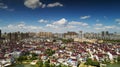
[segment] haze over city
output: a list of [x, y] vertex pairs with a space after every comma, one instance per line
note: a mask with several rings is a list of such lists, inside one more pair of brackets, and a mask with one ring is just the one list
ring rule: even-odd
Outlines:
[[42, 31], [55, 32], [59, 32], [74, 31], [78, 31], [82, 30], [85, 32], [96, 32], [105, 31], [116, 32], [120, 33], [119, 31], [120, 29], [120, 10], [119, 5], [120, 7], [120, 1], [118, 0], [0, 0], [0, 30], [1, 28], [3, 32], [14, 32], [18, 31], [25, 32], [38, 32]]

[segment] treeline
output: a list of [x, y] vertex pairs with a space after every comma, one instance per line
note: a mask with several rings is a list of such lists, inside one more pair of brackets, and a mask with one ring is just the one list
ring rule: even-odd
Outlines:
[[104, 42], [111, 43], [120, 43], [120, 40], [103, 40]]
[[68, 66], [61, 64], [57, 65], [53, 64], [50, 63], [50, 60], [48, 60], [44, 62], [41, 60], [40, 60], [37, 62], [37, 66], [40, 67], [70, 67], [72, 66]]

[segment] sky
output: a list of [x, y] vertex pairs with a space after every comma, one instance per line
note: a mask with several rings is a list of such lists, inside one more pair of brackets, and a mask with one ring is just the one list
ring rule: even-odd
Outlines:
[[2, 31], [3, 32], [18, 32], [16, 31], [25, 32], [48, 32], [61, 33], [69, 31], [73, 31], [77, 32], [81, 31], [86, 32], [99, 32], [104, 31], [115, 32], [120, 33], [120, 7], [119, 9], [120, 4], [120, 0], [0, 0], [0, 28]]

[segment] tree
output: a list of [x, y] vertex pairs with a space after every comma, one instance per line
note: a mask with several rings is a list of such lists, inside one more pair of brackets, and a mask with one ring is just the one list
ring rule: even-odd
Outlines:
[[45, 51], [45, 54], [49, 55], [47, 56], [51, 56], [56, 52], [54, 50], [48, 49]]
[[85, 63], [85, 65], [89, 65], [88, 66], [92, 64], [92, 59], [88, 58]]
[[67, 67], [69, 66], [63, 65], [61, 66], [63, 67]]
[[54, 42], [56, 42], [55, 38], [53, 41]]
[[117, 62], [120, 63], [120, 56], [117, 57]]
[[37, 62], [38, 66], [38, 67], [42, 67], [43, 66], [43, 62], [41, 60]]
[[38, 55], [34, 53], [31, 53], [32, 57], [31, 56], [30, 60], [36, 60]]
[[78, 61], [77, 67], [79, 67], [79, 66], [81, 62], [82, 61]]
[[51, 64], [50, 67], [55, 67], [55, 65], [53, 64]]
[[17, 61], [22, 63], [22, 61], [27, 60], [27, 56], [20, 56], [17, 60]]
[[45, 64], [45, 67], [50, 67], [50, 65], [49, 61], [47, 61], [43, 64]]
[[60, 63], [57, 67], [62, 67]]
[[111, 61], [105, 58], [104, 61], [101, 62], [104, 64], [109, 64], [110, 62]]
[[93, 66], [100, 67], [100, 63], [96, 61], [93, 61], [91, 65]]
[[62, 42], [65, 43], [74, 42], [74, 40], [72, 39], [62, 39]]
[[100, 66], [99, 62], [95, 61], [93, 61], [93, 60], [89, 58], [87, 59], [85, 64], [89, 66], [90, 65], [98, 67], [100, 67]]
[[31, 53], [33, 57], [39, 56], [37, 54], [33, 53]]

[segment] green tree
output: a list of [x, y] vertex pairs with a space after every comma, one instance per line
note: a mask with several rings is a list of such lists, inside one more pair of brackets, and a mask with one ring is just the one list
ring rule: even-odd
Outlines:
[[88, 66], [92, 64], [92, 59], [88, 58], [85, 63], [85, 65], [89, 65]]
[[32, 57], [31, 56], [30, 60], [36, 60], [38, 55], [34, 53], [31, 53]]
[[93, 61], [93, 60], [89, 58], [87, 59], [85, 64], [89, 66], [89, 65], [93, 66], [100, 67], [100, 66], [99, 62], [95, 61]]
[[45, 54], [49, 55], [47, 56], [51, 56], [56, 52], [50, 49], [47, 49], [45, 52]]
[[55, 67], [55, 65], [53, 64], [51, 64], [50, 67]]
[[17, 61], [23, 63], [21, 62], [27, 60], [27, 56], [19, 56], [21, 57], [17, 58]]
[[101, 62], [104, 64], [109, 64], [110, 62], [110, 60], [105, 58], [104, 61]]
[[33, 53], [31, 53], [33, 57], [39, 56], [37, 54]]
[[117, 57], [117, 62], [120, 63], [120, 56]]
[[42, 67], [43, 65], [43, 63], [40, 59], [37, 63], [38, 67]]
[[63, 67], [67, 67], [69, 66], [63, 65], [61, 66]]
[[65, 43], [74, 42], [74, 40], [72, 39], [62, 39], [62, 42]]
[[46, 67], [46, 65], [44, 63], [42, 67]]
[[45, 64], [45, 67], [50, 67], [50, 63], [51, 62], [47, 61], [43, 64]]
[[91, 65], [93, 66], [100, 67], [100, 63], [96, 61], [93, 61]]
[[60, 63], [58, 66], [55, 67], [62, 67]]

